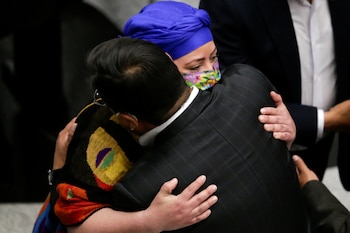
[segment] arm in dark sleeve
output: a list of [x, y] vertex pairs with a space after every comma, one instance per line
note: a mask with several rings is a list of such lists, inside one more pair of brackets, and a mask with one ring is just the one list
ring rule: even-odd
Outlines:
[[306, 146], [310, 145], [316, 142], [317, 136], [317, 108], [312, 106], [303, 105], [286, 103], [286, 105], [295, 123], [296, 127], [296, 136], [295, 143], [298, 144]]
[[350, 233], [350, 213], [339, 201], [327, 188], [324, 184], [318, 181], [310, 181], [302, 188], [301, 192], [304, 199], [307, 210], [310, 216], [312, 222], [316, 225], [318, 232], [323, 233]]

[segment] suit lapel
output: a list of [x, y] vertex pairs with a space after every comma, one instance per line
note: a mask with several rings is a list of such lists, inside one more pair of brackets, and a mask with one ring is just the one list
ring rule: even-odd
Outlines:
[[301, 101], [301, 80], [300, 63], [298, 49], [293, 25], [287, 1], [285, 0], [262, 0], [257, 4], [260, 12], [273, 41], [273, 42], [277, 49], [285, 71], [287, 75], [288, 84], [293, 91], [293, 99]]

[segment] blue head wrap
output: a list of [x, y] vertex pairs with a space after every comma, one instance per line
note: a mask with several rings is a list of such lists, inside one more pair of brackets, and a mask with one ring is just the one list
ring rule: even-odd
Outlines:
[[124, 36], [141, 39], [152, 42], [162, 48], [166, 52], [175, 60], [189, 53], [205, 44], [213, 39], [210, 29], [210, 21], [208, 13], [201, 9], [197, 9], [185, 3], [173, 1], [159, 1], [146, 6], [137, 14], [131, 17], [126, 23], [123, 30]]

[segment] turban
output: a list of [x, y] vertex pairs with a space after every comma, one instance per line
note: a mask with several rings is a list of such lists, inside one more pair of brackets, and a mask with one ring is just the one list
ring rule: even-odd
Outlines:
[[208, 13], [204, 10], [195, 8], [185, 3], [173, 1], [159, 1], [145, 6], [139, 13], [131, 17], [126, 23], [123, 30], [124, 36], [145, 40], [156, 44], [171, 56], [173, 60], [175, 60], [189, 53], [205, 44], [213, 39], [210, 29], [210, 19]]

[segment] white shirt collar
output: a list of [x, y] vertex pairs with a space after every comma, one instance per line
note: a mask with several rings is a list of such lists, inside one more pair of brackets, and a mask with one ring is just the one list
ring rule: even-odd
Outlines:
[[190, 95], [177, 112], [166, 121], [162, 124], [156, 127], [142, 135], [139, 139], [139, 144], [142, 146], [152, 146], [154, 142], [155, 137], [163, 130], [169, 125], [184, 112], [193, 101], [198, 94], [200, 89], [196, 88], [198, 87], [192, 86], [192, 90]]

